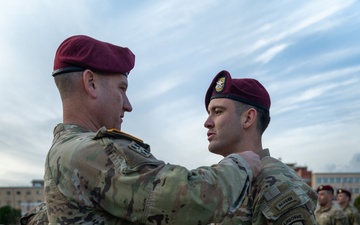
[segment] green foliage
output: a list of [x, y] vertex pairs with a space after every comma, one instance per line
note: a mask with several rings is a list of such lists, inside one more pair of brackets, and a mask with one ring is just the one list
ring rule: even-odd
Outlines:
[[4, 206], [0, 208], [0, 224], [9, 225], [15, 224], [19, 224], [19, 222], [21, 215], [21, 210], [12, 208], [11, 206]]
[[356, 197], [354, 201], [354, 205], [360, 212], [360, 195], [358, 197], [357, 195], [357, 199]]

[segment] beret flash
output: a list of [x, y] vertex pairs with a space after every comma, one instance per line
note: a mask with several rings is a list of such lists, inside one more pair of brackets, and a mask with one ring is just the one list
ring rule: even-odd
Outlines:
[[87, 68], [96, 72], [111, 73], [120, 73], [126, 75], [133, 69], [135, 61], [135, 55], [128, 48], [114, 45], [106, 42], [100, 41], [84, 35], [77, 35], [68, 38], [61, 43], [57, 50], [55, 55], [53, 71], [52, 75], [55, 76], [70, 72], [83, 71]]
[[269, 94], [262, 84], [258, 81], [254, 79], [248, 78], [237, 79], [233, 79], [228, 71], [223, 70], [217, 74], [214, 78], [207, 91], [205, 98], [205, 106], [207, 110], [209, 104], [212, 99], [219, 98], [227, 98], [247, 104], [261, 108], [265, 110], [269, 111], [271, 103]]
[[328, 185], [320, 185], [317, 190], [317, 192], [325, 190], [330, 191], [331, 191], [332, 194], [334, 194], [334, 190], [332, 186]]

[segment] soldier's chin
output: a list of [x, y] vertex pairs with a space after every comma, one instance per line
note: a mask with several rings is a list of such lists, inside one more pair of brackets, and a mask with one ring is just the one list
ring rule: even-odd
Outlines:
[[218, 151], [218, 147], [217, 149], [216, 147], [211, 145], [212, 144], [209, 144], [208, 149], [210, 152], [216, 154], [220, 155], [222, 154]]

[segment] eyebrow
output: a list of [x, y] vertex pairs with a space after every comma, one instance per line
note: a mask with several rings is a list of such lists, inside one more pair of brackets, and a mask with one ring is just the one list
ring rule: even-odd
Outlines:
[[226, 107], [225, 106], [217, 105], [213, 105], [213, 107], [212, 105], [208, 111], [212, 111], [218, 108], [222, 109], [226, 109]]
[[121, 85], [126, 85], [124, 86], [128, 87], [128, 82], [127, 82], [123, 80], [118, 84]]

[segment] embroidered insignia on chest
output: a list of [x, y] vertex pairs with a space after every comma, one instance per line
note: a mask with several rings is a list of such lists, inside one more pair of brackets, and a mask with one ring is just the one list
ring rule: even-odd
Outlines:
[[223, 91], [225, 84], [225, 77], [221, 77], [221, 79], [220, 77], [216, 83], [215, 89], [218, 93]]

